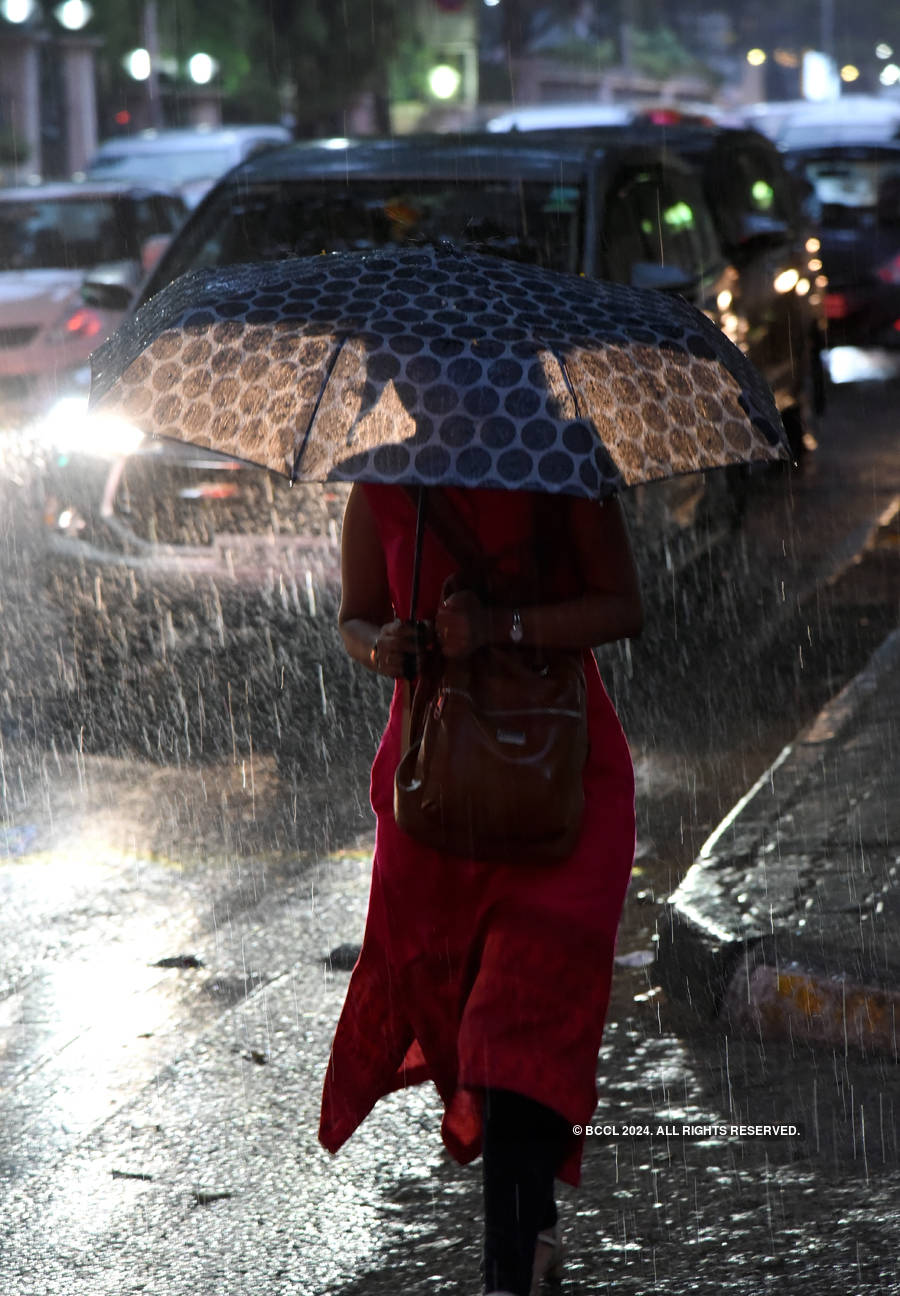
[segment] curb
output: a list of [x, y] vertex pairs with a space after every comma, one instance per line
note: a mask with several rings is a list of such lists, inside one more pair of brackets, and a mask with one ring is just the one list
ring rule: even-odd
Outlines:
[[898, 1061], [898, 1033], [900, 1029], [900, 991], [853, 984], [840, 979], [816, 975], [798, 968], [780, 970], [767, 964], [752, 967], [752, 955], [748, 955], [734, 973], [726, 991], [720, 1017], [736, 1030], [762, 1037], [788, 1039], [840, 1049], [845, 1055], [853, 1048], [864, 1053], [880, 1053]]
[[[871, 699], [888, 673], [900, 670], [900, 628], [886, 638], [867, 663], [781, 753], [708, 838], [695, 861], [664, 908], [657, 947], [656, 978], [670, 996], [687, 1001], [704, 1016], [727, 1021], [736, 1028], [758, 1034], [882, 1053], [897, 1059], [900, 1024], [900, 984], [895, 967], [882, 977], [857, 957], [850, 975], [839, 959], [817, 957], [817, 950], [791, 930], [798, 897], [808, 893], [809, 879], [800, 860], [782, 855], [777, 825], [814, 790], [827, 748], [847, 737], [864, 704]], [[761, 858], [779, 861], [769, 875]], [[838, 914], [832, 923], [839, 936], [842, 930]]]

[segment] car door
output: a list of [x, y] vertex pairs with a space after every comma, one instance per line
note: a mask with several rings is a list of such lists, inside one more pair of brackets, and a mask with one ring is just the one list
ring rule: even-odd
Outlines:
[[643, 161], [638, 157], [614, 163], [600, 194], [596, 249], [596, 275], [613, 281], [678, 292], [721, 325], [721, 306], [717, 304], [728, 269], [699, 180], [688, 168], [659, 161]]
[[804, 404], [811, 360], [809, 353], [819, 329], [808, 293], [819, 263], [809, 264], [793, 183], [777, 154], [770, 147], [742, 136], [735, 140], [724, 137], [706, 162], [707, 190], [714, 190], [720, 201], [727, 250], [739, 275], [738, 307], [747, 322], [747, 352], [769, 383], [781, 410]]
[[[596, 275], [619, 282], [676, 293], [693, 303], [730, 336], [734, 331], [730, 287], [733, 273], [724, 256], [698, 177], [683, 164], [667, 165], [664, 161], [640, 159], [637, 155], [607, 169], [608, 184], [598, 187], [598, 223], [596, 233]], [[678, 567], [695, 559], [714, 539], [728, 533], [736, 506], [731, 472], [716, 472], [678, 477], [627, 492], [626, 508], [638, 552], [654, 566], [661, 557], [667, 568]]]

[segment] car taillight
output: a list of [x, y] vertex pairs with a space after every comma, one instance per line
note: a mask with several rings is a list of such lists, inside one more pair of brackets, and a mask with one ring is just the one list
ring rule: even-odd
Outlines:
[[838, 293], [826, 293], [824, 297], [824, 312], [827, 319], [842, 319], [847, 317], [850, 313], [850, 306], [847, 298], [844, 294]]
[[894, 285], [900, 284], [900, 252], [890, 260], [890, 261], [878, 268], [876, 272], [879, 279], [886, 283]]
[[78, 337], [89, 338], [97, 337], [103, 330], [104, 326], [102, 318], [94, 311], [87, 307], [79, 307], [63, 321], [60, 332], [63, 337], [72, 338]]

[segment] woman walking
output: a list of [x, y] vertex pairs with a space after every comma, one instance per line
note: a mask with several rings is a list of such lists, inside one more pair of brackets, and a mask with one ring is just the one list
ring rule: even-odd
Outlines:
[[[442, 1138], [450, 1153], [463, 1164], [483, 1153], [484, 1209], [484, 1291], [495, 1296], [528, 1296], [559, 1259], [554, 1178], [577, 1185], [584, 1140], [571, 1132], [589, 1121], [596, 1103], [595, 1072], [610, 988], [615, 938], [634, 854], [634, 786], [629, 749], [589, 649], [639, 632], [643, 621], [637, 574], [618, 503], [502, 491], [447, 489], [443, 494], [494, 567], [509, 577], [489, 606], [470, 588], [447, 595], [446, 582], [458, 566], [434, 533], [425, 528], [418, 609], [431, 624], [435, 645], [448, 660], [466, 658], [488, 643], [581, 650], [586, 671], [589, 753], [583, 774], [585, 809], [576, 845], [564, 860], [478, 861], [426, 847], [398, 829], [394, 816], [394, 774], [402, 754], [406, 663], [417, 650], [417, 633], [408, 621], [415, 546], [416, 512], [400, 487], [356, 484], [350, 493], [343, 526], [341, 631], [347, 650], [361, 665], [397, 680], [386, 729], [372, 768], [371, 799], [378, 823], [365, 938], [336, 1031], [323, 1094], [320, 1140], [331, 1152], [340, 1148], [382, 1095], [430, 1078], [443, 1100]], [[536, 548], [549, 575], [524, 598], [519, 577]]]

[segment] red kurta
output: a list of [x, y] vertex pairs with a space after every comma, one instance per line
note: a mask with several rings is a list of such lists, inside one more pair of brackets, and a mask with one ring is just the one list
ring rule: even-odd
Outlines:
[[[401, 755], [402, 693], [398, 685], [371, 775], [371, 800], [377, 821], [372, 880], [364, 940], [337, 1027], [324, 1087], [319, 1137], [325, 1148], [336, 1152], [385, 1093], [431, 1078], [445, 1105], [441, 1136], [455, 1159], [467, 1163], [481, 1151], [481, 1092], [486, 1086], [513, 1090], [550, 1107], [575, 1124], [587, 1124], [596, 1106], [595, 1070], [610, 990], [615, 938], [633, 860], [635, 835], [633, 770], [626, 740], [590, 652], [585, 653], [591, 754], [584, 772], [586, 807], [582, 831], [572, 855], [559, 863], [482, 863], [442, 854], [419, 844], [398, 830], [393, 817], [393, 776]], [[392, 486], [365, 486], [384, 549], [393, 604], [398, 616], [408, 616], [414, 543], [414, 513], [404, 493]], [[449, 492], [487, 553], [497, 553], [516, 540], [526, 540], [533, 520], [529, 496], [503, 491]], [[453, 564], [433, 536], [425, 532], [418, 615], [432, 617]], [[577, 1139], [559, 1177], [578, 1183], [583, 1140]]]

